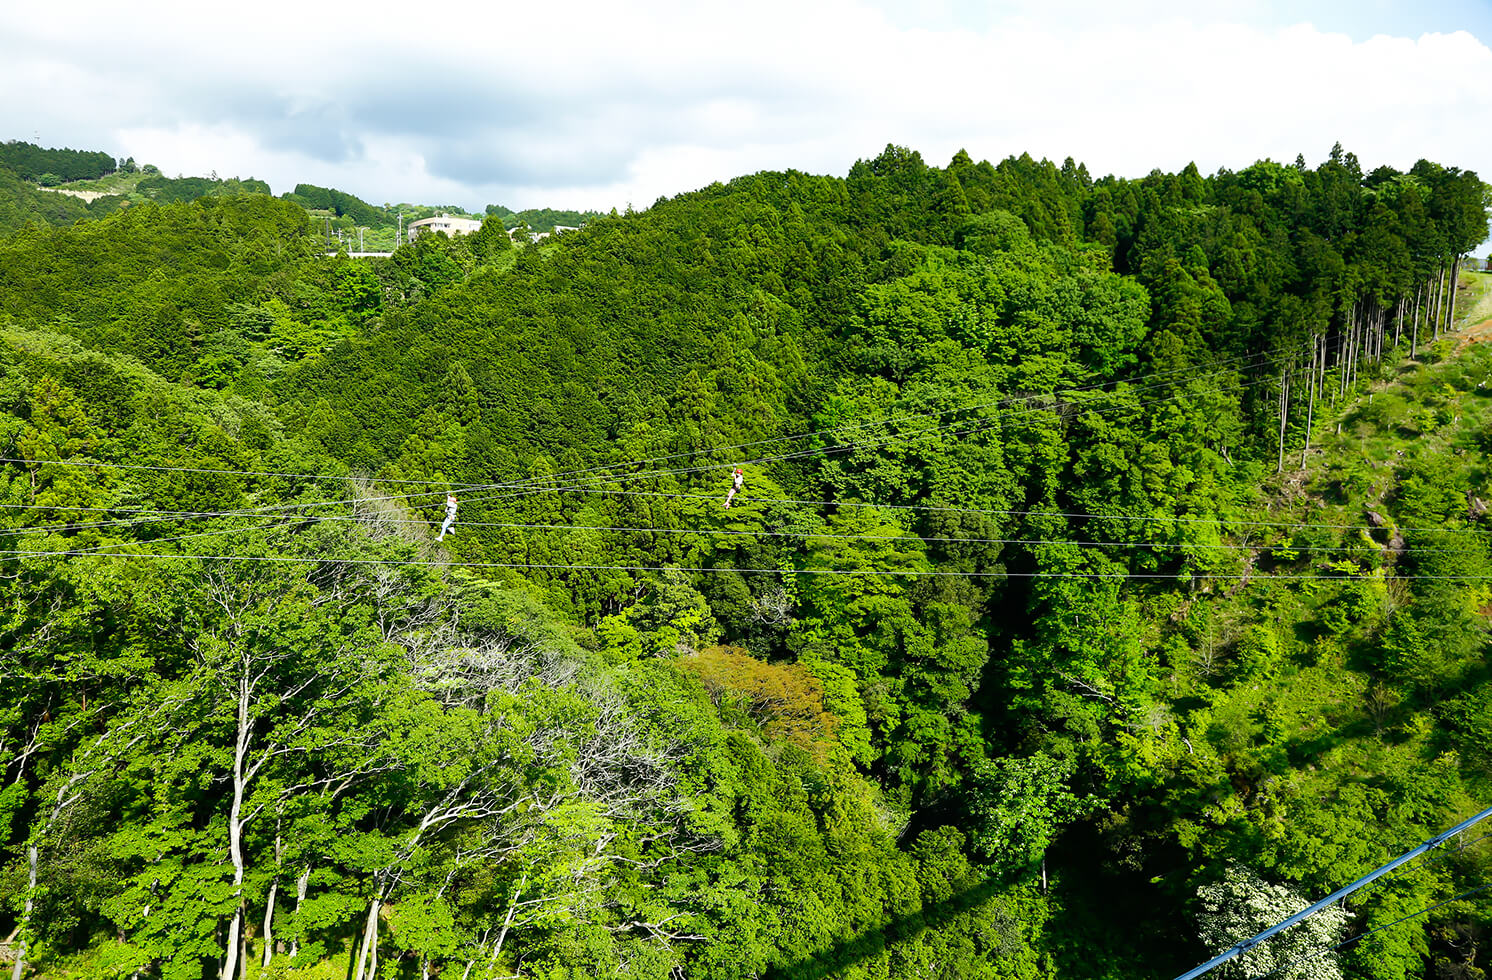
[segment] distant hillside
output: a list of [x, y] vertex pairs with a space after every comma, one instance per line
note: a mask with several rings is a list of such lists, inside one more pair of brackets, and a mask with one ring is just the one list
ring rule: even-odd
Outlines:
[[[137, 165], [133, 157], [117, 160], [106, 152], [44, 147], [13, 139], [0, 145], [0, 236], [10, 235], [28, 224], [60, 226], [109, 214], [128, 204], [189, 202], [204, 197], [225, 197], [273, 193], [267, 182], [250, 177], [185, 176], [167, 177], [153, 164]], [[300, 206], [310, 216], [324, 243], [332, 247], [354, 243], [369, 250], [386, 251], [396, 248], [400, 227], [442, 213], [475, 217], [501, 216], [505, 228], [523, 225], [535, 233], [548, 233], [561, 226], [577, 227], [601, 215], [597, 212], [543, 208], [518, 211], [499, 205], [488, 205], [484, 214], [470, 214], [459, 206], [404, 203], [376, 205], [336, 188], [301, 183], [279, 197]]]
[[516, 211], [501, 205], [487, 205], [484, 214], [473, 214], [456, 205], [433, 205], [404, 202], [396, 204], [373, 205], [352, 194], [333, 188], [301, 183], [292, 191], [279, 195], [284, 199], [300, 205], [318, 220], [324, 219], [323, 234], [331, 237], [339, 232], [369, 249], [390, 250], [395, 247], [398, 230], [412, 222], [440, 214], [466, 216], [478, 219], [498, 216], [507, 230], [523, 224], [536, 233], [549, 233], [561, 226], [578, 227], [602, 215], [598, 212], [544, 208]]
[[13, 171], [0, 168], [0, 236], [7, 236], [28, 225], [61, 226], [70, 225], [77, 221], [99, 216], [117, 209], [121, 200], [116, 197], [106, 197], [90, 202], [68, 195], [36, 188], [34, 182], [24, 179]]
[[223, 197], [256, 194], [270, 195], [270, 187], [266, 182], [252, 178], [234, 178], [220, 179], [209, 177], [187, 177], [169, 178], [159, 175], [147, 176], [137, 184], [136, 192], [148, 199], [159, 203], [188, 202], [204, 197]]
[[14, 171], [26, 179], [42, 183], [52, 183], [97, 178], [113, 172], [121, 167], [110, 154], [99, 151], [82, 151], [65, 148], [51, 149], [20, 141], [8, 141], [0, 145], [0, 166]]
[[282, 198], [296, 203], [309, 210], [329, 211], [337, 216], [351, 219], [355, 225], [370, 226], [392, 225], [397, 219], [384, 208], [375, 207], [355, 196], [336, 189], [304, 183], [296, 184], [294, 191], [281, 194]]
[[506, 226], [510, 228], [521, 222], [536, 232], [551, 232], [558, 226], [580, 227], [589, 221], [602, 216], [601, 212], [591, 211], [557, 210], [550, 208], [532, 209], [516, 212], [500, 205], [488, 205], [486, 209], [487, 215], [498, 215], [504, 217]]
[[0, 146], [0, 236], [12, 234], [27, 225], [66, 226], [78, 221], [102, 217], [130, 204], [189, 202], [200, 198], [271, 194], [268, 183], [253, 178], [167, 177], [154, 165], [137, 166], [133, 158], [117, 162], [106, 153], [43, 148], [13, 140]]

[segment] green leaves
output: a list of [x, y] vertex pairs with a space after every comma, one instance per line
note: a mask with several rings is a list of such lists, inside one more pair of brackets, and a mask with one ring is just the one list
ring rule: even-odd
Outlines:
[[1009, 869], [1024, 869], [1042, 858], [1061, 827], [1094, 811], [1103, 803], [1098, 797], [1076, 795], [1067, 787], [1074, 770], [1073, 764], [1038, 752], [1031, 757], [994, 759], [977, 765], [971, 791], [970, 813], [975, 827], [972, 836], [976, 850]]

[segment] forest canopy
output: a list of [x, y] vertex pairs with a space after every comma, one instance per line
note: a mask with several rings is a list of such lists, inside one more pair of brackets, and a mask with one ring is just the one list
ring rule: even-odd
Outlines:
[[[494, 208], [478, 234], [424, 236], [380, 260], [330, 254], [306, 207], [361, 221], [365, 201], [304, 183], [279, 200], [248, 180], [228, 194], [136, 203], [77, 223], [27, 220], [0, 241], [0, 514], [0, 938], [23, 975], [161, 977], [1122, 977], [1175, 975], [1487, 806], [1492, 794], [1487, 433], [1492, 422], [1489, 283], [1459, 261], [1486, 233], [1488, 193], [1476, 174], [1433, 162], [1369, 171], [1339, 146], [1322, 161], [1096, 180], [1075, 161], [928, 162], [891, 145], [840, 177], [760, 172], [610, 216]], [[1238, 976], [1477, 977], [1490, 967], [1487, 847], [1438, 850], [1299, 933], [1241, 957]], [[540, 242], [507, 236], [508, 222], [570, 224], [584, 227]], [[37, 207], [0, 177], [15, 214]]]
[[46, 183], [49, 176], [53, 182], [95, 179], [114, 172], [118, 165], [110, 154], [96, 151], [81, 151], [64, 148], [50, 149], [26, 142], [11, 140], [0, 143], [0, 166], [13, 171], [27, 180]]

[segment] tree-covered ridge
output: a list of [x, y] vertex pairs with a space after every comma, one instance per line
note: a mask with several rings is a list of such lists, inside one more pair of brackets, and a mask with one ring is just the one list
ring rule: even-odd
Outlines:
[[[612, 217], [545, 244], [513, 247], [497, 219], [476, 236], [423, 238], [384, 262], [326, 258], [291, 204], [256, 196], [147, 208], [70, 229], [33, 229], [0, 247], [5, 416], [5, 643], [0, 645], [0, 892], [13, 897], [0, 918], [42, 975], [521, 976], [1169, 976], [1476, 810], [1488, 798], [1484, 437], [1492, 359], [1454, 331], [1455, 258], [1485, 215], [1476, 177], [1433, 165], [1363, 176], [1352, 159], [1120, 182], [1025, 158], [936, 168], [895, 147], [838, 178], [762, 173]], [[1490, 908], [1482, 893], [1373, 934], [1309, 967], [1318, 976], [1477, 976]], [[1301, 946], [1252, 953], [1242, 976], [1429, 907], [1486, 879], [1485, 845], [1440, 855], [1373, 888]], [[462, 498], [454, 536], [432, 540], [446, 492]], [[721, 507], [730, 467], [744, 462], [747, 485], [728, 511]]]
[[22, 141], [8, 140], [0, 144], [0, 167], [13, 171], [25, 179], [34, 182], [53, 182], [95, 179], [113, 172], [120, 166], [110, 154], [102, 152], [73, 150], [65, 148], [51, 149]]
[[0, 167], [0, 236], [8, 236], [29, 225], [44, 226], [62, 226], [111, 213], [119, 207], [119, 199], [106, 197], [87, 202], [73, 196], [36, 188], [33, 183], [6, 169]]
[[520, 224], [535, 232], [552, 232], [560, 227], [577, 228], [592, 220], [602, 216], [600, 212], [585, 210], [543, 208], [527, 209], [515, 211], [501, 205], [487, 205], [485, 211], [488, 216], [497, 216], [502, 218], [507, 227], [511, 228]]

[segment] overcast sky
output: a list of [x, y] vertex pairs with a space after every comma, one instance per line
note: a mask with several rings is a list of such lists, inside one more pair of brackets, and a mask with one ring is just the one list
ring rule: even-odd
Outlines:
[[1492, 8], [1488, 0], [1340, 0], [1181, 2], [1170, 0], [923, 0], [755, 0], [749, 3], [588, 0], [481, 3], [441, 0], [224, 4], [76, 0], [61, 7], [25, 2], [0, 4], [0, 137], [105, 151], [186, 175], [256, 176], [281, 193], [301, 181], [342, 188], [370, 201], [621, 209], [757, 170], [790, 168], [838, 175], [892, 141], [941, 166], [963, 147], [977, 160], [1022, 153], [1085, 162], [1092, 173], [1134, 176], [1196, 162], [1203, 172], [1240, 168], [1261, 157], [1318, 163], [1338, 140], [1365, 164], [1406, 168], [1422, 156], [1492, 177]]

